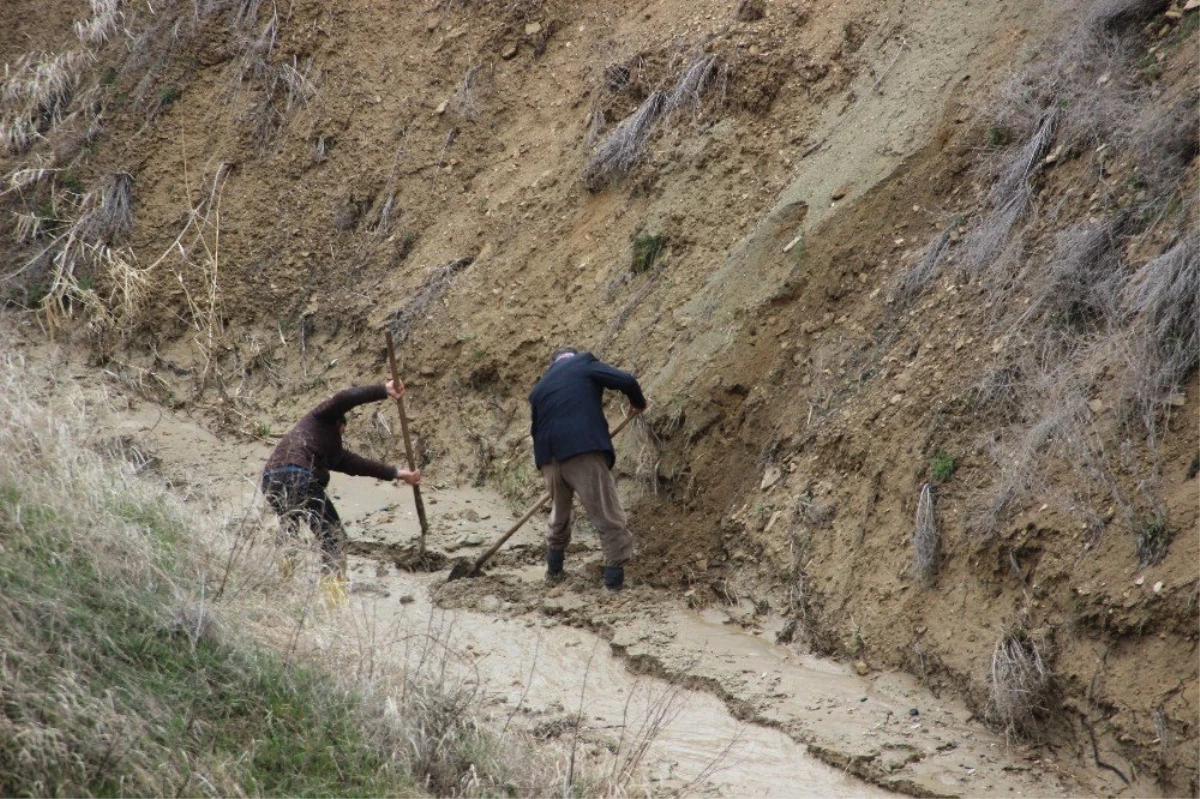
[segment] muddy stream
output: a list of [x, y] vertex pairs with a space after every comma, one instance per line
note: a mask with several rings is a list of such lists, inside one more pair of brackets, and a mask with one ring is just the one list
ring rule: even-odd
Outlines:
[[[665, 795], [718, 796], [1055, 796], [1093, 793], [1045, 760], [1035, 761], [988, 730], [959, 702], [935, 696], [909, 675], [884, 672], [857, 674], [849, 665], [808, 655], [774, 641], [785, 620], [758, 612], [750, 601], [691, 610], [682, 596], [636, 584], [615, 596], [600, 589], [598, 539], [586, 529], [576, 529], [564, 583], [550, 588], [542, 582], [542, 517], [536, 516], [501, 549], [480, 578], [446, 581], [454, 558], [474, 559], [516, 520], [501, 498], [485, 490], [457, 485], [434, 470], [421, 488], [431, 529], [426, 548], [444, 565], [436, 572], [400, 570], [394, 561], [414, 545], [420, 532], [410, 488], [335, 474], [331, 489], [350, 536], [350, 601], [346, 618], [373, 630], [426, 629], [446, 643], [500, 717], [547, 737], [576, 734], [573, 721], [578, 713], [580, 739], [624, 747], [651, 737], [640, 782]], [[258, 503], [257, 477], [269, 447], [219, 439], [198, 424], [146, 403], [132, 402], [97, 419], [97, 433], [120, 436], [152, 455], [161, 472], [184, 489], [218, 495], [237, 506]]]

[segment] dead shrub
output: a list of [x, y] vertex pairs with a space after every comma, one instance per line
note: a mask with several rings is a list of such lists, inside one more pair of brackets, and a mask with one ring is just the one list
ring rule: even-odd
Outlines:
[[892, 303], [896, 306], [895, 310], [903, 310], [909, 307], [912, 303], [937, 276], [939, 264], [951, 240], [953, 226], [946, 229], [926, 247], [920, 261], [912, 267], [900, 273], [893, 282], [889, 293]]
[[89, 52], [72, 51], [55, 55], [47, 53], [30, 53], [20, 58], [12, 69], [5, 68], [5, 79], [0, 89], [0, 147], [9, 154], [15, 155], [23, 153], [44, 133], [61, 122], [79, 84], [83, 71], [91, 62], [92, 57]]
[[936, 575], [940, 545], [940, 539], [936, 524], [934, 495], [930, 484], [926, 483], [921, 488], [917, 505], [913, 542], [913, 568], [921, 584], [927, 586], [933, 585]]
[[665, 95], [661, 92], [652, 92], [634, 113], [622, 120], [612, 132], [602, 140], [589, 160], [585, 172], [585, 180], [590, 190], [596, 191], [625, 175], [639, 159], [643, 148], [653, 132], [653, 123], [661, 113], [665, 102]]
[[[584, 180], [591, 191], [598, 191], [621, 178], [641, 159], [643, 150], [659, 123], [682, 109], [697, 104], [721, 71], [718, 56], [697, 52], [686, 63], [670, 88], [652, 91], [635, 111], [619, 123], [616, 128], [597, 145], [585, 167]], [[605, 74], [606, 85], [618, 85], [623, 89], [629, 83], [630, 67], [620, 66], [616, 73], [610, 65]], [[595, 135], [595, 131], [589, 130], [589, 137]], [[597, 118], [594, 111], [592, 119], [594, 123]]]
[[1036, 323], [1036, 328], [1058, 330], [1105, 329], [1116, 323], [1118, 316], [1118, 292], [1124, 269], [1122, 250], [1129, 219], [1124, 213], [1110, 217], [1097, 224], [1087, 221], [1058, 234], [1054, 253], [1042, 268], [1028, 270], [1030, 274], [1024, 283], [1028, 294], [1028, 307], [1015, 323], [1018, 328], [1027, 328]]
[[473, 257], [460, 258], [433, 269], [406, 305], [392, 314], [388, 325], [397, 343], [402, 343], [420, 323], [427, 318], [427, 310], [431, 304], [438, 302], [444, 295], [457, 275], [474, 261]]
[[1160, 256], [1150, 260], [1133, 274], [1120, 295], [1120, 309], [1126, 320], [1128, 333], [1123, 342], [1126, 355], [1123, 394], [1139, 411], [1144, 425], [1153, 439], [1158, 419], [1168, 398], [1200, 364], [1200, 324], [1197, 319], [1200, 306], [1200, 235], [1193, 231]]
[[988, 716], [1003, 728], [1007, 736], [1015, 738], [1028, 738], [1036, 732], [1036, 714], [1047, 709], [1051, 686], [1052, 675], [1037, 644], [1023, 631], [1004, 632], [994, 648], [988, 681], [989, 687]]

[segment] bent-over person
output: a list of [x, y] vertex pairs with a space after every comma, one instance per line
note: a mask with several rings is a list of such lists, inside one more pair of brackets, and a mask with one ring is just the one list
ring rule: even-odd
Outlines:
[[550, 366], [530, 394], [535, 461], [552, 501], [547, 536], [547, 581], [562, 580], [566, 549], [571, 539], [571, 514], [573, 497], [577, 493], [589, 518], [599, 533], [605, 559], [604, 586], [611, 591], [621, 590], [624, 585], [624, 567], [634, 554], [635, 540], [628, 528], [627, 517], [619, 501], [615, 480], [610, 472], [616, 458], [602, 403], [604, 389], [622, 391], [630, 401], [629, 415], [642, 412], [647, 403], [637, 380], [630, 374], [601, 362], [593, 354], [566, 347], [553, 351]]
[[308, 525], [320, 543], [324, 570], [335, 575], [345, 575], [346, 533], [336, 509], [326, 492], [332, 471], [415, 485], [420, 482], [420, 473], [381, 463], [345, 450], [342, 441], [349, 411], [360, 405], [402, 396], [405, 389], [402, 382], [397, 386], [390, 380], [383, 384], [354, 387], [339, 392], [302, 417], [277, 444], [264, 467], [261, 484], [264, 496], [278, 516], [284, 534], [294, 536], [301, 520]]

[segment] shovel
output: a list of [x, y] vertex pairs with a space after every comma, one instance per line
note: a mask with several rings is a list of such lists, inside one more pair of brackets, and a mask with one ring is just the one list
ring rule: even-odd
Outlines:
[[[483, 564], [489, 560], [507, 540], [521, 528], [536, 512], [547, 504], [551, 498], [549, 492], [544, 492], [538, 500], [487, 550], [483, 553], [471, 564], [462, 559], [454, 564], [448, 578], [448, 582], [470, 577], [476, 577], [480, 575]], [[614, 437], [630, 423], [636, 414], [625, 417], [610, 433], [610, 438]]]
[[[417, 556], [419, 560], [424, 557], [428, 525], [419, 485], [412, 485], [414, 499], [421, 530]], [[409, 470], [416, 470], [416, 465], [402, 396], [396, 398], [405, 446]], [[392, 333], [389, 329], [386, 333], [386, 339], [389, 362], [394, 385], [400, 384], [394, 350]]]

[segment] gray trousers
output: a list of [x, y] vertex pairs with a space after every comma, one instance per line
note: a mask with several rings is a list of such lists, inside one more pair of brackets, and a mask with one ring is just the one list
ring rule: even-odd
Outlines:
[[551, 497], [551, 512], [546, 539], [549, 548], [564, 550], [571, 540], [571, 515], [573, 498], [577, 493], [590, 521], [599, 533], [605, 557], [605, 565], [612, 567], [623, 565], [632, 558], [635, 548], [635, 539], [628, 529], [626, 516], [618, 499], [616, 484], [603, 454], [599, 452], [587, 452], [562, 462], [552, 461], [541, 469], [546, 488]]

